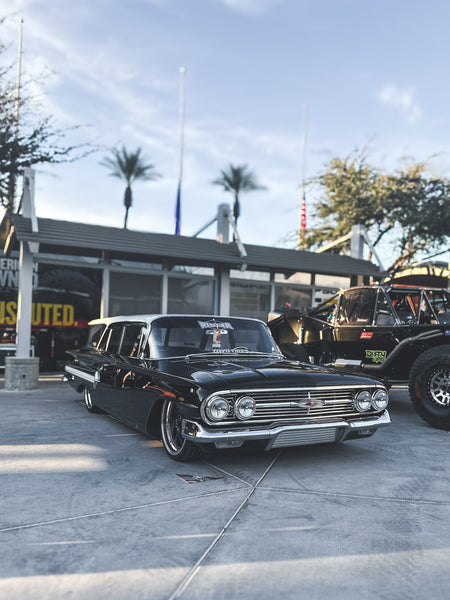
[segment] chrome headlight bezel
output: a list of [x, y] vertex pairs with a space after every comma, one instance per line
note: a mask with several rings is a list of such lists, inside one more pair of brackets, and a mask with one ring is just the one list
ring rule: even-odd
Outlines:
[[255, 413], [256, 407], [256, 402], [251, 396], [245, 395], [238, 398], [234, 406], [234, 413], [237, 419], [243, 421], [251, 419]]
[[371, 393], [367, 390], [363, 390], [358, 392], [353, 400], [353, 404], [356, 410], [361, 413], [365, 413], [372, 408], [372, 397]]
[[217, 396], [212, 396], [207, 402], [204, 408], [205, 414], [210, 421], [215, 422], [219, 422], [224, 420], [227, 418], [229, 410], [229, 405], [227, 400], [218, 394]]
[[386, 409], [388, 405], [389, 401], [389, 397], [387, 392], [385, 389], [379, 388], [372, 395], [372, 400], [371, 400], [373, 408], [377, 411], [382, 411]]

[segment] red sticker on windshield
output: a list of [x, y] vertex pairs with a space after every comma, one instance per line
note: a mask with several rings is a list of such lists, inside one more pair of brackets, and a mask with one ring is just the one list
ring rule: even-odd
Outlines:
[[360, 339], [371, 339], [373, 336], [373, 332], [367, 332], [363, 331], [360, 336]]

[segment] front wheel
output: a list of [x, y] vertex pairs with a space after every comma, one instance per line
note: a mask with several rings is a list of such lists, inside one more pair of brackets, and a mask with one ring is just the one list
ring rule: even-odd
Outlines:
[[435, 428], [446, 430], [450, 429], [450, 348], [446, 346], [441, 346], [425, 351], [414, 363], [410, 373], [409, 390], [410, 396], [415, 408], [420, 416], [429, 424]]
[[190, 441], [183, 438], [181, 430], [182, 418], [177, 404], [171, 400], [165, 400], [163, 406], [161, 414], [161, 436], [163, 445], [166, 451], [172, 459], [182, 462], [188, 462], [198, 459], [202, 454], [202, 450]]

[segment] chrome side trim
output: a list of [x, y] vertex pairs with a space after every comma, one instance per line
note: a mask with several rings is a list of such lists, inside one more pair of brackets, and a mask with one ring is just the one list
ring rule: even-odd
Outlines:
[[[199, 443], [209, 443], [238, 441], [242, 442], [254, 440], [268, 440], [266, 450], [270, 449], [276, 442], [277, 437], [281, 434], [292, 433], [310, 433], [333, 429], [340, 430], [333, 441], [343, 441], [351, 434], [359, 430], [375, 429], [390, 424], [391, 420], [387, 410], [378, 417], [372, 418], [362, 418], [349, 421], [344, 419], [338, 419], [321, 423], [317, 422], [308, 422], [291, 425], [276, 426], [272, 428], [261, 428], [257, 429], [241, 428], [230, 430], [214, 430], [207, 429], [200, 423], [186, 419], [182, 420], [182, 434], [185, 439]], [[300, 445], [298, 442], [291, 445]]]
[[66, 372], [78, 378], [86, 381], [92, 384], [94, 384], [95, 380], [94, 376], [87, 373], [69, 365], [65, 365], [65, 372]]

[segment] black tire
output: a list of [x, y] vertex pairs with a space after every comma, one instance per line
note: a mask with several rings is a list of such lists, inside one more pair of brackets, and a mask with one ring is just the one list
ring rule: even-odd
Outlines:
[[306, 363], [310, 363], [309, 357], [307, 353], [303, 347], [298, 344], [294, 343], [280, 343], [279, 346], [282, 352], [288, 359], [300, 362]]
[[419, 415], [431, 426], [438, 429], [450, 430], [450, 346], [440, 346], [428, 350], [417, 358], [411, 369], [409, 383], [409, 394], [415, 408]]
[[92, 400], [91, 390], [89, 388], [85, 388], [84, 393], [84, 399], [86, 408], [89, 412], [94, 414], [98, 414], [102, 412], [100, 409], [95, 406]]
[[182, 417], [176, 402], [169, 400], [165, 400], [161, 412], [161, 437], [164, 448], [170, 457], [175, 460], [181, 462], [188, 462], [196, 460], [202, 455], [202, 450], [198, 446], [182, 437], [181, 428]]

